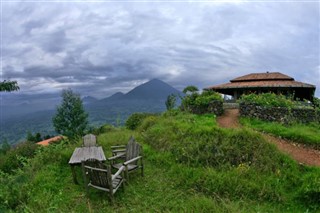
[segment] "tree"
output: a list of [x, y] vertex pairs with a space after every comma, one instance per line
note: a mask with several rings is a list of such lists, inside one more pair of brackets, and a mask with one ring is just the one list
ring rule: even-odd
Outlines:
[[186, 87], [185, 87], [183, 91], [183, 93], [187, 94], [189, 92], [193, 94], [194, 93], [200, 90], [195, 86], [191, 85]]
[[193, 105], [194, 105], [196, 99], [199, 95], [198, 93], [199, 89], [196, 86], [190, 85], [183, 89], [183, 93], [186, 94], [182, 99], [181, 105], [181, 109], [183, 110], [190, 111], [190, 107]]
[[5, 80], [2, 82], [0, 82], [0, 92], [4, 92], [2, 91], [8, 92], [15, 91], [20, 89], [17, 83], [17, 81], [9, 81]]
[[9, 144], [7, 139], [5, 138], [2, 143], [1, 150], [0, 148], [0, 153], [6, 154], [11, 148], [10, 144]]
[[36, 143], [42, 141], [41, 133], [37, 132], [39, 133], [36, 133], [34, 137], [35, 137], [35, 141]]
[[172, 94], [168, 96], [166, 102], [165, 102], [167, 110], [171, 110], [174, 109], [176, 102], [176, 95]]
[[79, 94], [74, 93], [71, 89], [67, 89], [62, 91], [62, 97], [63, 99], [61, 105], [57, 107], [57, 112], [53, 119], [53, 124], [56, 131], [61, 134], [66, 136], [70, 139], [73, 140], [77, 139], [83, 135], [86, 128], [88, 124], [88, 114], [85, 112], [82, 101]]
[[27, 133], [27, 138], [26, 136], [27, 141], [31, 142], [35, 142], [35, 138], [31, 132], [29, 130]]

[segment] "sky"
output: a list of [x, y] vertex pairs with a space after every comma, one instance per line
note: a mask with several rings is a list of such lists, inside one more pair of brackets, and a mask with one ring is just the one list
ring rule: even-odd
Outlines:
[[180, 90], [189, 85], [195, 85], [201, 89], [210, 86], [227, 82], [231, 79], [250, 73], [268, 72], [279, 72], [289, 75], [299, 81], [316, 85], [316, 96], [320, 98], [320, 29], [319, 1], [290, 2], [286, 1], [114, 1], [27, 1], [1, 0], [1, 80], [17, 80], [20, 87], [19, 94], [38, 94], [44, 96], [60, 92], [69, 87], [84, 96], [90, 95], [99, 98], [107, 97], [117, 92], [127, 92], [136, 86], [154, 78], [162, 80]]

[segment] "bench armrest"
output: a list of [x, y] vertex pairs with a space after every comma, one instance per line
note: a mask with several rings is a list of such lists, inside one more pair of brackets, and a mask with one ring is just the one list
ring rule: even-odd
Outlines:
[[116, 146], [111, 146], [111, 149], [122, 148], [126, 148], [126, 146], [124, 145], [118, 145]]
[[122, 154], [116, 155], [112, 157], [108, 158], [109, 161], [117, 159], [121, 157], [125, 156], [126, 153], [124, 153]]
[[136, 161], [142, 158], [142, 156], [137, 156], [139, 157], [134, 158], [123, 163], [124, 166], [126, 166], [131, 163]]
[[121, 166], [117, 172], [113, 175], [112, 176], [112, 181], [115, 179], [124, 171], [125, 167], [123, 166]]

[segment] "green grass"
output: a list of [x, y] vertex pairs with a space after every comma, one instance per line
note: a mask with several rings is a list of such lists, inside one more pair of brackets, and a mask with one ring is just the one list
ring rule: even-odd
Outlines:
[[24, 158], [20, 159], [24, 167], [10, 174], [0, 172], [0, 212], [315, 212], [319, 210], [320, 182], [320, 169], [299, 165], [287, 157], [278, 152], [273, 146], [267, 143], [256, 133], [246, 130], [233, 131], [219, 129], [216, 125], [214, 115], [199, 116], [181, 113], [166, 113], [165, 115], [145, 120], [137, 131], [132, 131], [124, 129], [110, 129], [98, 137], [98, 142], [103, 148], [107, 156], [111, 155], [110, 146], [117, 144], [126, 144], [131, 134], [142, 144], [145, 158], [145, 177], [140, 177], [139, 171], [130, 177], [130, 183], [125, 187], [125, 191], [120, 190], [116, 193], [114, 203], [110, 203], [106, 192], [90, 189], [89, 196], [86, 196], [81, 177], [81, 168], [76, 169], [80, 185], [73, 184], [70, 166], [68, 161], [75, 147], [80, 146], [81, 142], [74, 144], [63, 143], [38, 149], [34, 158], [28, 159]]
[[273, 134], [273, 135], [280, 136], [282, 137], [293, 141], [296, 142], [313, 146], [318, 149], [320, 149], [320, 124], [313, 123], [311, 124], [300, 124], [284, 125], [279, 123], [273, 122], [266, 122], [261, 120], [249, 118], [241, 118], [240, 121], [242, 125], [261, 131]]

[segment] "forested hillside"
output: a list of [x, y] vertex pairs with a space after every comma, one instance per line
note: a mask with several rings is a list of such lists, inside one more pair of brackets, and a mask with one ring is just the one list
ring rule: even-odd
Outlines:
[[[162, 112], [166, 109], [165, 102], [167, 96], [171, 94], [182, 95], [182, 93], [171, 86], [162, 81], [157, 79], [154, 79], [132, 89], [132, 90], [125, 94], [119, 92], [109, 97], [100, 100], [90, 97], [84, 97], [83, 101], [85, 108], [89, 115], [89, 120], [90, 126], [95, 127], [106, 123], [117, 126], [123, 125], [129, 115], [135, 112], [154, 112], [152, 113]], [[52, 124], [52, 117], [55, 113], [55, 109], [47, 110], [38, 110], [42, 108], [37, 106], [38, 111], [30, 113], [19, 113], [20, 107], [25, 108], [22, 106], [9, 110], [7, 106], [5, 108], [8, 115], [2, 117], [1, 121], [0, 138], [0, 144], [6, 140], [11, 144], [16, 144], [25, 140], [28, 131], [32, 133], [32, 134], [41, 133], [41, 135], [52, 135], [56, 134]], [[59, 103], [60, 99], [51, 97], [50, 99], [56, 100], [55, 105], [56, 107]]]

